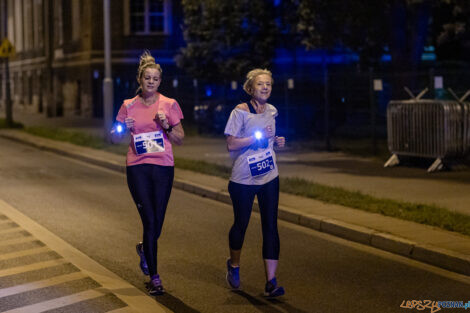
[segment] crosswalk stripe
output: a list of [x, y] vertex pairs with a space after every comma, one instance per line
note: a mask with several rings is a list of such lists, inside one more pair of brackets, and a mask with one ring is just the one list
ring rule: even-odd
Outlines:
[[25, 236], [27, 237], [14, 238], [6, 240], [0, 241], [0, 247], [3, 246], [18, 244], [24, 243], [32, 241], [37, 241], [37, 239], [32, 236]]
[[0, 254], [0, 261], [24, 256], [37, 254], [45, 252], [52, 251], [51, 249], [45, 246], [43, 247], [38, 247], [20, 251], [16, 251], [8, 253]]
[[14, 227], [12, 228], [11, 228], [0, 230], [0, 235], [3, 235], [9, 233], [16, 232], [20, 232], [18, 231], [23, 230], [19, 227]]
[[47, 287], [60, 284], [66, 282], [86, 278], [87, 276], [80, 272], [74, 272], [74, 273], [58, 276], [39, 281], [24, 284], [2, 289], [0, 289], [0, 298], [33, 290]]
[[93, 299], [98, 298], [110, 292], [105, 289], [100, 288], [96, 289], [88, 290], [67, 296], [62, 297], [38, 303], [7, 311], [2, 313], [37, 313], [47, 311], [73, 304], [78, 302]]
[[12, 221], [8, 219], [0, 219], [0, 226], [1, 226], [5, 224], [11, 223]]
[[35, 263], [27, 265], [9, 268], [8, 269], [0, 270], [0, 277], [8, 276], [26, 272], [30, 271], [39, 270], [44, 268], [51, 267], [64, 264], [69, 263], [67, 260], [63, 259], [53, 259], [55, 260], [50, 260], [42, 262]]

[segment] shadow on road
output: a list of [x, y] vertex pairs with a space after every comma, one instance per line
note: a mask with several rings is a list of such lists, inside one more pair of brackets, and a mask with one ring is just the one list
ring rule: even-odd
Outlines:
[[307, 313], [307, 312], [296, 308], [285, 302], [281, 299], [268, 299], [262, 298], [262, 295], [258, 296], [253, 296], [241, 290], [234, 290], [231, 292], [244, 298], [259, 310], [259, 311], [269, 313], [285, 312], [294, 313]]
[[168, 293], [163, 294], [165, 295], [155, 296], [156, 300], [159, 304], [163, 305], [174, 312], [183, 313], [201, 313], [201, 312], [189, 306], [179, 299], [180, 298], [175, 297]]

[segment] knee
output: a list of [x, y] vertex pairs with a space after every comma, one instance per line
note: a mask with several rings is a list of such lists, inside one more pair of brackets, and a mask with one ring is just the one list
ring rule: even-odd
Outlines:
[[155, 233], [157, 229], [155, 223], [152, 222], [147, 220], [148, 221], [143, 221], [143, 225], [144, 233], [152, 234], [156, 234]]
[[236, 237], [244, 237], [244, 233], [245, 235], [246, 228], [240, 227], [239, 225], [235, 224], [231, 227], [229, 234], [229, 235], [231, 238]]
[[157, 227], [154, 232], [154, 236], [155, 240], [158, 240], [160, 236], [162, 231], [160, 230], [162, 229]]
[[231, 229], [231, 232], [239, 234], [243, 236], [245, 236], [244, 235], [246, 231], [248, 226], [248, 222], [243, 221], [239, 221], [235, 223], [234, 223]]
[[278, 238], [278, 230], [277, 225], [269, 224], [271, 225], [265, 225], [262, 230], [264, 237], [273, 238]]

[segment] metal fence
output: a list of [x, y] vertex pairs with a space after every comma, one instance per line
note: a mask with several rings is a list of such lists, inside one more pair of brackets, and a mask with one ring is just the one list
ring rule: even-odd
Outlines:
[[[337, 138], [349, 138], [370, 140], [371, 151], [377, 151], [378, 141], [387, 141], [387, 108], [391, 100], [406, 100], [410, 97], [403, 87], [408, 86], [412, 93], [416, 94], [425, 88], [429, 89], [425, 96], [429, 99], [446, 100], [454, 99], [446, 88], [451, 87], [458, 94], [462, 94], [470, 88], [470, 70], [465, 68], [453, 70], [447, 69], [432, 69], [414, 72], [377, 71], [373, 69], [362, 71], [352, 70], [348, 71], [343, 68], [320, 68], [304, 73], [293, 75], [275, 75], [273, 89], [270, 101], [279, 111], [277, 128], [279, 133], [291, 139], [312, 139], [323, 144], [326, 149], [332, 148]], [[239, 103], [249, 99], [242, 88], [243, 81], [223, 81], [216, 84], [197, 80], [185, 75], [175, 75], [165, 74], [160, 89], [164, 94], [179, 101], [185, 117], [185, 124], [192, 124], [202, 133], [222, 134], [225, 124], [232, 109]], [[115, 114], [124, 99], [134, 96], [137, 85], [135, 79], [129, 75], [129, 79], [115, 81]]]
[[[470, 88], [470, 70], [441, 70], [433, 69], [425, 71], [409, 73], [376, 72], [372, 70], [363, 72], [328, 71], [316, 71], [296, 76], [278, 75], [274, 77], [275, 82], [270, 100], [279, 110], [278, 129], [288, 135], [303, 138], [317, 138], [326, 140], [330, 137], [386, 138], [387, 134], [386, 120], [387, 106], [390, 100], [404, 100], [410, 97], [402, 88], [407, 85], [414, 94], [427, 87], [429, 90], [425, 97], [432, 99], [454, 99], [445, 88], [450, 87], [461, 94]], [[195, 80], [186, 76], [165, 76], [161, 89], [166, 95], [178, 99], [188, 120], [200, 125], [203, 132], [220, 132], [232, 108], [240, 102], [246, 101], [248, 97], [241, 88], [242, 82], [225, 81], [218, 84], [211, 84]]]
[[411, 100], [397, 101], [391, 101], [388, 106], [387, 113], [388, 139], [389, 149], [393, 155], [385, 164], [385, 166], [391, 166], [399, 163], [399, 156], [411, 156], [431, 158], [435, 159], [434, 163], [428, 168], [428, 173], [443, 168], [443, 160], [450, 157], [457, 157], [464, 156], [470, 148], [469, 144], [470, 104], [460, 99], [454, 101], [448, 100], [422, 100], [418, 97]]

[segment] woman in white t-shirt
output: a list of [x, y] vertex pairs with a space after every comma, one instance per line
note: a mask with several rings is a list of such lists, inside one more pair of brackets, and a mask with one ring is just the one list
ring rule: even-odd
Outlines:
[[275, 154], [273, 149], [274, 145], [282, 148], [285, 144], [285, 138], [276, 136], [275, 118], [279, 115], [277, 109], [267, 101], [271, 94], [273, 81], [271, 71], [260, 69], [254, 69], [248, 73], [243, 88], [251, 97], [250, 102], [238, 104], [231, 113], [224, 132], [226, 136], [228, 150], [233, 161], [232, 172], [228, 188], [232, 200], [234, 213], [234, 222], [229, 233], [229, 239], [230, 257], [227, 261], [227, 281], [233, 289], [238, 289], [240, 285], [239, 269], [240, 265], [240, 256], [246, 230], [248, 225], [255, 196], [258, 197], [262, 225], [263, 241], [263, 255], [266, 276], [265, 297], [276, 297], [284, 294], [284, 288], [277, 285], [276, 276], [280, 247], [277, 223], [279, 192], [279, 180]]

